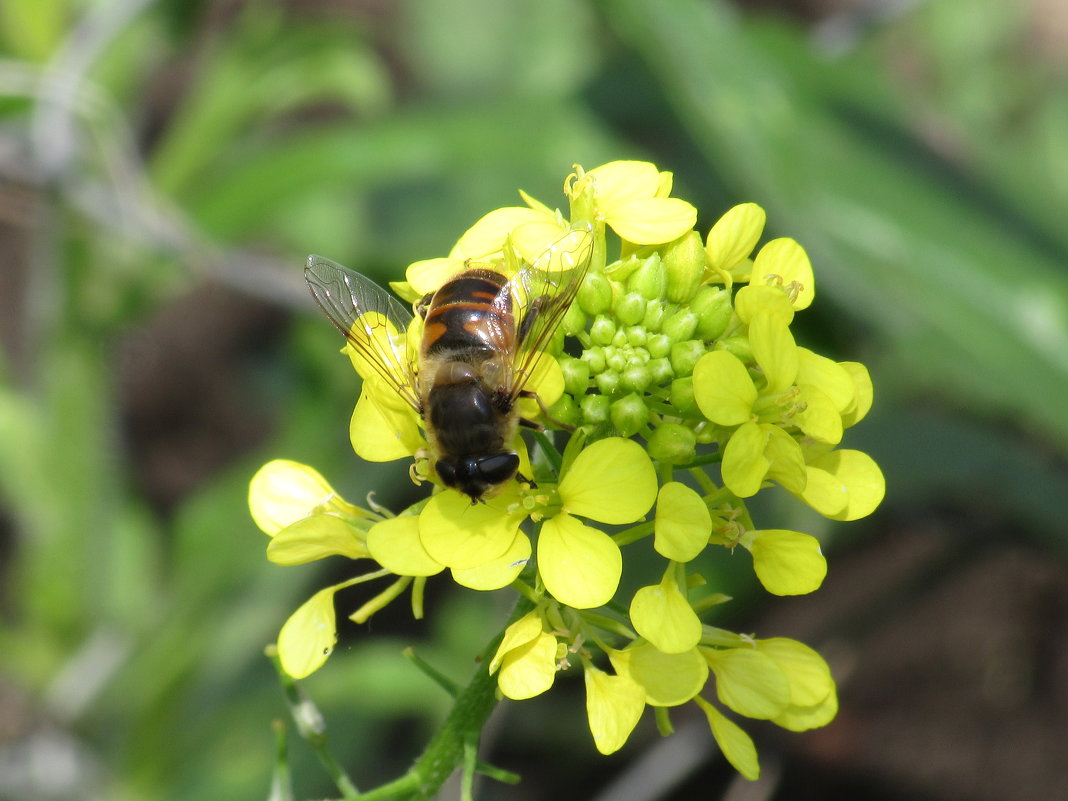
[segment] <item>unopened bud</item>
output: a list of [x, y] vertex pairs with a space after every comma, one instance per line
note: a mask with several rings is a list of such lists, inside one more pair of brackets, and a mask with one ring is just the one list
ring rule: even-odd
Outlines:
[[639, 323], [643, 318], [647, 301], [643, 296], [636, 292], [628, 292], [617, 300], [614, 306], [615, 317], [624, 325], [634, 325]]
[[692, 375], [695, 364], [706, 352], [705, 344], [699, 340], [690, 340], [673, 344], [670, 353], [670, 359], [673, 370], [677, 378]]
[[699, 322], [696, 331], [696, 335], [706, 342], [713, 340], [722, 335], [731, 318], [732, 312], [730, 292], [722, 287], [704, 286], [697, 293], [690, 304], [691, 310], [698, 315]]
[[701, 416], [700, 409], [696, 401], [693, 385], [693, 379], [691, 375], [673, 380], [670, 389], [670, 404], [673, 410], [680, 416]]
[[549, 409], [549, 416], [557, 422], [573, 426], [579, 425], [581, 421], [581, 416], [579, 407], [574, 398], [568, 394], [563, 394]]
[[603, 347], [597, 346], [593, 346], [582, 353], [580, 359], [589, 365], [591, 375], [595, 375], [606, 370], [606, 355]]
[[662, 423], [653, 432], [647, 443], [649, 455], [656, 460], [670, 464], [686, 464], [694, 460], [697, 439], [692, 429], [680, 424], [672, 423]]
[[594, 380], [599, 392], [605, 396], [613, 395], [619, 391], [621, 383], [620, 373], [610, 370], [606, 370], [595, 377]]
[[652, 372], [643, 364], [635, 364], [628, 367], [620, 376], [621, 382], [621, 389], [642, 392], [648, 387], [652, 380]]
[[662, 325], [661, 330], [675, 342], [679, 342], [691, 339], [696, 331], [698, 322], [698, 316], [688, 308], [683, 307], [670, 316]]
[[704, 272], [706, 264], [706, 254], [700, 234], [694, 230], [667, 245], [663, 254], [663, 261], [667, 280], [666, 285], [666, 296], [668, 300], [678, 303], [686, 303], [694, 296]]
[[666, 306], [663, 300], [652, 300], [647, 302], [645, 312], [642, 321], [642, 326], [650, 331], [659, 331], [667, 314]]
[[635, 272], [631, 274], [627, 282], [628, 289], [639, 294], [647, 300], [653, 300], [663, 298], [667, 287], [667, 275], [663, 264], [658, 253], [654, 254], [643, 261], [641, 265]]
[[616, 331], [616, 325], [613, 319], [604, 314], [600, 314], [595, 317], [590, 329], [590, 338], [593, 343], [602, 346], [611, 344]]
[[652, 359], [647, 363], [646, 368], [650, 371], [652, 378], [652, 384], [659, 386], [665, 385], [673, 379], [674, 375], [674, 371], [668, 358], [663, 357], [661, 358]]
[[587, 320], [587, 316], [580, 304], [576, 302], [570, 305], [564, 315], [561, 326], [562, 330], [568, 335], [575, 336], [585, 330]]
[[609, 281], [602, 273], [590, 271], [585, 277], [577, 293], [577, 303], [586, 314], [591, 315], [603, 314], [611, 307], [612, 297], [612, 289]]
[[745, 364], [750, 365], [755, 362], [750, 342], [746, 336], [731, 336], [733, 337], [723, 338], [716, 341], [715, 350], [724, 350], [732, 354]]
[[598, 424], [603, 423], [607, 421], [609, 416], [610, 399], [603, 395], [590, 394], [582, 397], [579, 404], [585, 423]]
[[590, 366], [588, 362], [564, 355], [559, 361], [564, 380], [565, 392], [577, 397], [584, 395], [589, 384], [590, 376]]
[[652, 358], [661, 358], [669, 355], [672, 342], [670, 338], [664, 334], [655, 334], [647, 339], [646, 344], [646, 348]]
[[648, 422], [649, 414], [647, 407], [639, 395], [631, 393], [613, 402], [610, 408], [610, 416], [612, 424], [620, 435], [626, 437], [632, 436], [642, 429]]

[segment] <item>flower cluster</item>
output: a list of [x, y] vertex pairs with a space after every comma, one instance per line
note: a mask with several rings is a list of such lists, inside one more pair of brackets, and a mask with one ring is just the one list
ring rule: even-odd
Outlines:
[[[830, 519], [851, 521], [871, 513], [883, 498], [884, 478], [871, 457], [840, 446], [844, 430], [864, 418], [872, 402], [872, 383], [863, 364], [833, 360], [796, 344], [789, 324], [814, 298], [813, 270], [802, 247], [792, 239], [772, 239], [758, 249], [766, 215], [755, 203], [733, 207], [702, 238], [693, 205], [671, 196], [672, 175], [648, 163], [623, 161], [571, 174], [564, 183], [568, 215], [523, 194], [524, 206], [497, 209], [475, 222], [446, 257], [414, 263], [394, 290], [413, 302], [475, 261], [506, 267], [544, 258], [547, 243], [565, 241], [570, 231], [593, 232], [591, 266], [530, 386], [549, 409], [546, 422], [569, 431], [538, 435], [531, 451], [517, 435], [521, 478], [477, 504], [436, 480], [423, 419], [390, 388], [388, 380], [348, 348], [364, 384], [349, 428], [355, 452], [369, 461], [414, 458], [413, 479], [435, 483], [433, 494], [399, 514], [347, 504], [312, 468], [285, 460], [267, 463], [252, 480], [249, 501], [255, 521], [272, 538], [267, 556], [282, 565], [337, 555], [377, 562], [377, 569], [316, 593], [283, 626], [278, 644], [283, 667], [299, 679], [324, 663], [336, 639], [333, 594], [351, 583], [392, 577], [391, 583], [351, 616], [360, 622], [411, 587], [414, 611], [422, 615], [422, 588], [428, 577], [448, 571], [454, 582], [479, 591], [512, 586], [528, 600], [528, 611], [509, 625], [488, 667], [504, 696], [521, 700], [547, 691], [564, 668], [579, 667], [584, 671], [589, 724], [597, 750], [608, 754], [623, 746], [647, 706], [654, 707], [662, 730], [670, 730], [666, 709], [693, 701], [701, 708], [723, 753], [744, 776], [754, 779], [760, 771], [753, 742], [725, 711], [799, 730], [825, 725], [838, 710], [834, 682], [823, 658], [799, 641], [734, 634], [703, 621], [727, 596], [709, 590], [698, 570], [712, 547], [748, 550], [757, 578], [770, 593], [793, 596], [817, 590], [827, 568], [817, 539], [799, 531], [755, 526], [745, 500], [775, 485]], [[664, 561], [660, 580], [617, 599], [627, 547], [646, 537]], [[523, 416], [538, 416], [534, 402]]]

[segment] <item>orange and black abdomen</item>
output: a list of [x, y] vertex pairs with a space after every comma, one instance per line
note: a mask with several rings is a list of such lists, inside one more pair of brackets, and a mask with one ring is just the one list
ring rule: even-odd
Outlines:
[[474, 269], [463, 273], [445, 283], [432, 297], [425, 319], [422, 347], [423, 356], [476, 362], [499, 353], [510, 353], [514, 346], [515, 327], [510, 294], [506, 287], [507, 281], [503, 275], [492, 270]]

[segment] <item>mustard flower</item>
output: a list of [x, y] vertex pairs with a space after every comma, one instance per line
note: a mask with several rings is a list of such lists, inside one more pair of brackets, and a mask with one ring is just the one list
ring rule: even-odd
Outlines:
[[[795, 732], [827, 724], [838, 711], [832, 672], [817, 651], [792, 639], [738, 634], [712, 625], [720, 605], [731, 601], [699, 573], [726, 549], [748, 551], [755, 577], [769, 594], [796, 595], [817, 591], [829, 568], [818, 537], [788, 528], [757, 525], [746, 503], [773, 484], [833, 521], [856, 520], [874, 512], [885, 494], [884, 476], [871, 456], [845, 446], [849, 429], [867, 416], [874, 397], [871, 376], [861, 363], [831, 359], [797, 342], [792, 324], [815, 299], [813, 266], [800, 243], [786, 236], [761, 243], [767, 214], [753, 202], [731, 207], [707, 232], [697, 231], [695, 207], [672, 194], [673, 174], [645, 161], [616, 161], [587, 170], [576, 164], [564, 182], [565, 210], [519, 192], [523, 204], [493, 210], [476, 221], [444, 256], [414, 262], [393, 289], [407, 302], [417, 301], [472, 265], [486, 264], [508, 276], [533, 263], [547, 274], [575, 268], [570, 241], [589, 243], [588, 270], [527, 386], [537, 397], [520, 400], [522, 417], [560, 430], [538, 434], [536, 450], [516, 434], [519, 475], [473, 502], [468, 496], [442, 486], [433, 469], [416, 386], [401, 386], [349, 344], [344, 350], [364, 383], [348, 428], [354, 451], [369, 462], [413, 458], [412, 480], [430, 485], [427, 495], [400, 512], [349, 505], [313, 468], [277, 459], [251, 480], [249, 503], [254, 520], [271, 538], [267, 556], [282, 565], [339, 555], [369, 565], [367, 572], [318, 591], [284, 623], [277, 642], [285, 672], [302, 678], [322, 665], [337, 639], [333, 597], [340, 588], [381, 579], [392, 582], [351, 616], [361, 622], [410, 587], [414, 614], [422, 614], [422, 584], [441, 574], [464, 588], [485, 591], [513, 587], [528, 605], [505, 629], [485, 668], [502, 696], [521, 701], [551, 690], [559, 673], [581, 667], [586, 695], [586, 716], [595, 749], [608, 755], [624, 747], [648, 705], [666, 731], [670, 709], [693, 702], [702, 710], [718, 748], [744, 777], [755, 780], [760, 771], [758, 752], [738, 718], [765, 720]], [[402, 332], [373, 311], [355, 321], [350, 337], [418, 371], [419, 316]], [[624, 563], [638, 555], [662, 560], [649, 584], [617, 599]], [[516, 303], [541, 302], [521, 286]], [[647, 536], [653, 549], [639, 552], [628, 547]]]

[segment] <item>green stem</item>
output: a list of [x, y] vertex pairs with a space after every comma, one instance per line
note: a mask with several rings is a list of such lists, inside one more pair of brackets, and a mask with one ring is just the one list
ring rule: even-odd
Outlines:
[[[496, 703], [497, 678], [489, 674], [488, 665], [503, 637], [503, 630], [484, 649], [478, 661], [479, 666], [469, 684], [459, 694], [448, 716], [425, 750], [406, 775], [395, 781], [356, 796], [356, 801], [429, 801], [457, 768], [462, 766], [471, 743], [477, 742], [477, 738]], [[508, 623], [516, 621], [534, 607], [526, 598], [519, 598]]]
[[277, 648], [271, 647], [267, 653], [275, 668], [284, 692], [286, 700], [298, 732], [314, 751], [327, 772], [346, 799], [355, 798], [358, 794], [358, 789], [327, 747], [326, 725], [318, 708], [301, 690], [294, 679], [283, 670]]

